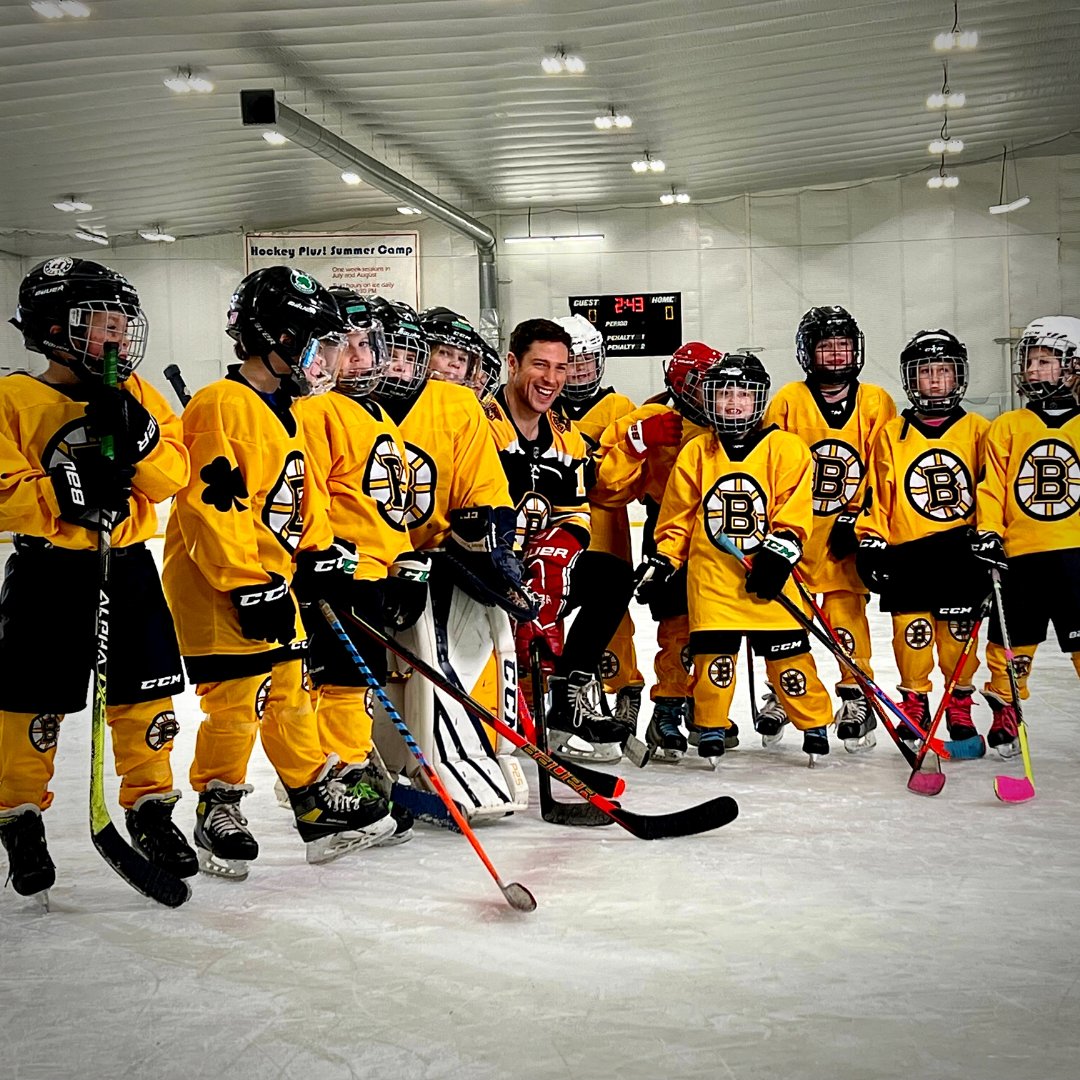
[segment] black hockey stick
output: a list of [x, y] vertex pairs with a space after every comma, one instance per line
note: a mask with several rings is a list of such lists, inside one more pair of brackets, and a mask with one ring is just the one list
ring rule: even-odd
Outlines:
[[186, 408], [192, 397], [185, 383], [179, 365], [172, 364], [163, 369], [163, 375], [172, 387], [180, 403], [182, 408]]
[[[111, 523], [103, 520], [98, 539], [99, 573], [99, 594], [95, 620], [96, 652], [93, 677], [94, 692], [91, 723], [91, 776], [89, 798], [89, 811], [91, 835], [94, 846], [107, 863], [137, 891], [168, 907], [178, 907], [190, 898], [191, 890], [185, 881], [153, 864], [125, 842], [111, 821], [104, 792], [104, 746], [106, 719], [108, 651], [110, 612]], [[104, 384], [116, 386], [117, 345], [108, 342], [104, 349]], [[107, 435], [101, 442], [102, 453], [110, 459], [113, 455], [113, 439]]]
[[[615, 819], [621, 826], [639, 838], [650, 840], [705, 832], [728, 824], [738, 816], [738, 806], [733, 798], [722, 796], [671, 814], [655, 815], [638, 814], [628, 811], [591, 788], [576, 775], [560, 765], [541, 750], [492, 714], [488, 713], [492, 726], [531, 757], [539, 767], [572, 789], [582, 798]], [[355, 616], [350, 616], [350, 620], [377, 642], [410, 665], [413, 669], [436, 685], [450, 693], [449, 684], [428, 664], [403, 645]]]

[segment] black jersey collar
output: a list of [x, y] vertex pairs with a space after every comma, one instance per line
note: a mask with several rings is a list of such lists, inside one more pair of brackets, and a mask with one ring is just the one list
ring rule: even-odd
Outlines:
[[578, 421], [600, 401], [615, 392], [613, 387], [609, 386], [599, 389], [596, 394], [586, 401], [582, 402], [572, 402], [561, 395], [553, 407], [559, 407], [571, 420]]
[[946, 432], [968, 413], [960, 406], [948, 413], [943, 422], [936, 425], [926, 424], [913, 407], [903, 410], [900, 414], [905, 421], [901, 431], [900, 440], [904, 439], [909, 427], [913, 428], [929, 439], [938, 438]]
[[1057, 429], [1062, 427], [1080, 414], [1080, 405], [1069, 407], [1056, 415], [1051, 415], [1046, 411], [1042, 402], [1028, 402], [1026, 408], [1041, 419], [1049, 428]]
[[506, 401], [505, 390], [505, 384], [499, 386], [494, 395], [497, 402], [517, 434], [519, 444], [523, 450], [532, 450], [535, 456], [539, 456], [553, 445], [553, 436], [551, 424], [547, 413], [540, 414], [537, 437], [533, 440], [527, 439], [518, 428]]
[[859, 388], [859, 381], [852, 382], [847, 396], [841, 401], [833, 403], [827, 402], [822, 395], [820, 387], [807, 379], [806, 384], [823, 418], [828, 426], [833, 429], [841, 429], [847, 424], [856, 408]]

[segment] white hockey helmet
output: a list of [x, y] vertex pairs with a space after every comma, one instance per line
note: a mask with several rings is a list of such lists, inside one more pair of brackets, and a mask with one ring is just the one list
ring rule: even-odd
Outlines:
[[591, 322], [579, 314], [557, 318], [552, 320], [568, 333], [572, 340], [566, 383], [561, 395], [571, 402], [581, 402], [589, 400], [599, 387], [604, 375], [606, 353], [603, 336]]
[[[1080, 372], [1080, 318], [1062, 315], [1039, 317], [1026, 327], [1016, 347], [1013, 374], [1018, 392], [1032, 400], [1044, 401], [1070, 395], [1069, 386]], [[1048, 354], [1055, 354], [1058, 361], [1056, 365]], [[1031, 355], [1037, 350], [1041, 350], [1038, 355]]]

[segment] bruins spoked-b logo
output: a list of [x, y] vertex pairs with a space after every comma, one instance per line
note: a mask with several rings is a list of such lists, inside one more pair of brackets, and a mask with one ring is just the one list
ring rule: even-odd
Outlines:
[[954, 640], [962, 643], [967, 641], [974, 627], [974, 619], [968, 619], [950, 620], [948, 623], [948, 631]]
[[1014, 654], [1013, 658], [1013, 662], [1017, 679], [1022, 680], [1027, 679], [1030, 675], [1032, 663], [1032, 657], [1024, 654]]
[[923, 453], [911, 465], [905, 478], [905, 488], [910, 504], [922, 516], [936, 522], [958, 522], [970, 517], [975, 507], [974, 486], [969, 468], [957, 455], [946, 449], [937, 448]]
[[682, 647], [680, 651], [680, 661], [686, 673], [689, 674], [693, 671], [693, 657], [687, 644]]
[[175, 738], [179, 731], [179, 725], [173, 711], [163, 711], [154, 716], [147, 728], [145, 735], [145, 741], [151, 750], [158, 751], [162, 750]]
[[287, 456], [281, 473], [270, 489], [262, 513], [263, 521], [286, 550], [295, 553], [303, 527], [302, 500], [305, 468], [303, 456], [299, 451], [291, 451]]
[[[378, 509], [391, 524], [412, 530], [425, 524], [431, 517], [434, 507], [434, 497], [437, 481], [437, 470], [433, 459], [423, 450], [411, 443], [405, 442], [406, 457], [404, 466], [407, 482], [399, 506], [389, 501]], [[384, 462], [388, 470], [393, 467]]]
[[838, 626], [834, 628], [836, 636], [848, 657], [853, 657], [855, 652], [855, 640], [853, 634], [846, 627]]
[[836, 439], [824, 439], [810, 446], [814, 464], [813, 489], [813, 513], [818, 516], [829, 516], [840, 513], [854, 498], [864, 474], [864, 465], [857, 451], [846, 443]]
[[930, 622], [924, 618], [918, 618], [909, 623], [905, 629], [904, 636], [906, 644], [914, 650], [920, 650], [928, 647], [933, 642], [933, 632]]
[[726, 655], [716, 656], [710, 663], [708, 670], [708, 677], [711, 683], [720, 688], [730, 687], [734, 679], [734, 667], [731, 656]]
[[621, 666], [616, 654], [610, 650], [605, 650], [601, 657], [599, 668], [599, 672], [602, 679], [607, 680], [613, 679], [619, 673]]
[[270, 692], [272, 676], [268, 675], [262, 682], [257, 690], [255, 702], [255, 709], [256, 715], [260, 722], [263, 719]]
[[36, 751], [44, 753], [57, 746], [60, 721], [60, 715], [52, 713], [44, 713], [34, 716], [29, 725], [28, 732], [29, 741]]
[[734, 473], [721, 478], [710, 490], [703, 501], [702, 510], [706, 532], [713, 544], [719, 548], [718, 535], [723, 532], [744, 554], [751, 554], [759, 548], [767, 530], [767, 501], [758, 480], [748, 474]]
[[1080, 465], [1075, 450], [1068, 444], [1058, 439], [1043, 439], [1031, 446], [1023, 455], [1014, 484], [1014, 496], [1021, 509], [1030, 517], [1040, 521], [1054, 521], [1063, 519], [1076, 512], [1080, 497]]
[[363, 492], [374, 500], [379, 514], [391, 526], [401, 531], [405, 531], [406, 493], [406, 465], [393, 438], [383, 433], [376, 440], [370, 453], [363, 481]]
[[800, 697], [805, 695], [807, 691], [807, 681], [805, 675], [797, 669], [792, 668], [782, 671], [779, 678], [780, 686], [789, 697]]
[[551, 508], [550, 504], [545, 497], [534, 491], [529, 491], [523, 497], [516, 509], [516, 542], [523, 548], [532, 536], [546, 528], [550, 518]]
[[376, 704], [377, 700], [376, 695], [373, 689], [369, 687], [366, 690], [364, 696], [364, 708], [369, 717], [374, 717]]

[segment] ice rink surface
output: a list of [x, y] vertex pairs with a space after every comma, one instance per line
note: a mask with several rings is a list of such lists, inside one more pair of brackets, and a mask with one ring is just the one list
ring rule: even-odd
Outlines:
[[[744, 743], [713, 771], [693, 756], [674, 766], [624, 767], [627, 808], [655, 814], [728, 793], [741, 804], [737, 822], [704, 836], [647, 843], [618, 828], [575, 830], [545, 824], [536, 810], [482, 828], [480, 838], [504, 881], [521, 880], [539, 900], [534, 914], [512, 912], [463, 837], [423, 826], [408, 845], [356, 854], [322, 867], [308, 867], [289, 815], [275, 806], [272, 771], [258, 746], [248, 776], [257, 788], [244, 807], [263, 851], [244, 884], [195, 878], [193, 899], [176, 912], [153, 905], [112, 873], [91, 846], [87, 825], [88, 713], [68, 717], [62, 725], [53, 808], [44, 817], [58, 876], [49, 913], [7, 888], [0, 892], [0, 1076], [1, 1080], [240, 1078], [438, 1078], [442, 1080], [656, 1078], [726, 1078], [730, 1080], [1063, 1080], [1080, 1076], [1080, 806], [1077, 683], [1071, 664], [1050, 644], [1037, 654], [1027, 713], [1037, 792], [1034, 802], [1007, 807], [993, 796], [995, 773], [1021, 774], [1020, 759], [946, 763], [947, 786], [935, 800], [907, 792], [908, 767], [885, 733], [869, 754], [850, 756], [834, 738], [832, 756], [810, 771], [795, 733], [767, 752], [753, 735], [743, 685], [734, 704]], [[190, 832], [196, 804], [185, 783], [199, 712], [190, 690], [177, 701], [181, 730], [174, 753], [182, 828]], [[885, 618], [873, 617], [878, 681], [888, 690], [897, 682]], [[653, 624], [635, 608], [643, 670], [652, 662]], [[990, 710], [980, 701], [974, 719], [985, 734]], [[835, 665], [818, 656], [823, 677], [831, 685]], [[48, 678], [48, 656], [35, 677]]]

